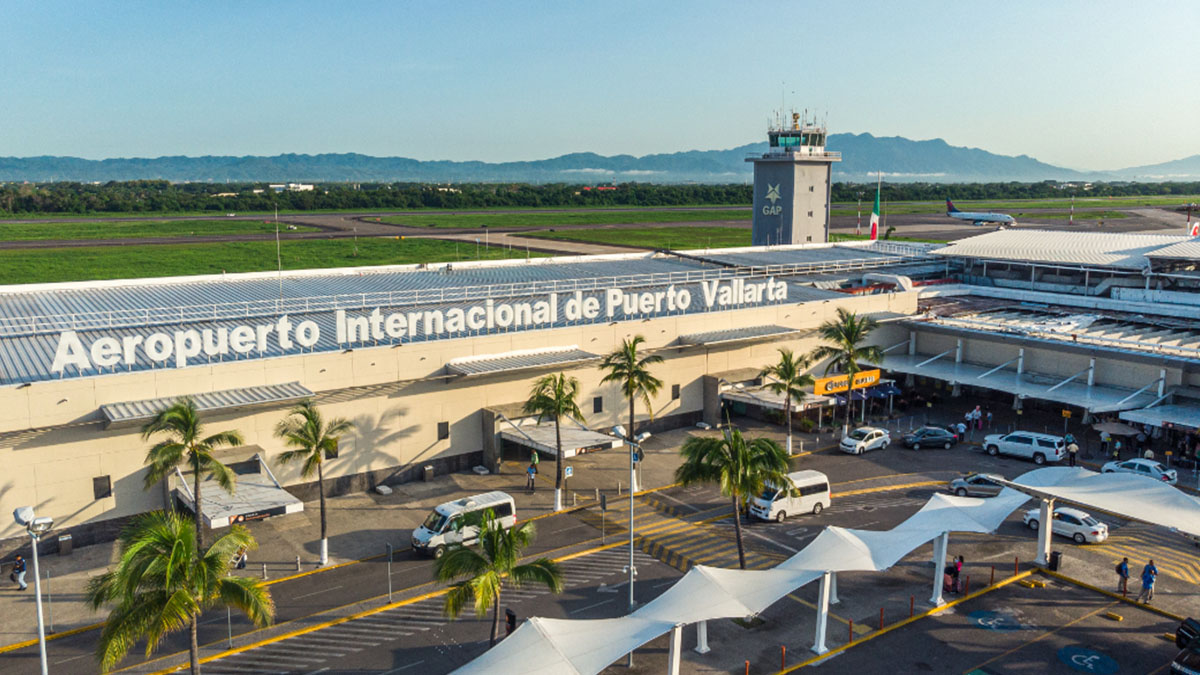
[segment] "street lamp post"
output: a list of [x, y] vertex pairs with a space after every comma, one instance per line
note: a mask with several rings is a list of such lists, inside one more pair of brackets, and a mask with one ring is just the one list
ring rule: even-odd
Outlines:
[[[629, 446], [629, 473], [630, 479], [629, 502], [629, 559], [628, 563], [629, 579], [629, 594], [628, 601], [629, 611], [632, 612], [636, 606], [636, 602], [634, 594], [634, 583], [636, 571], [634, 564], [634, 506], [635, 452], [640, 452], [640, 442], [651, 436], [647, 431], [634, 438], [629, 438], [623, 426], [617, 425], [612, 428], [613, 433], [627, 442]], [[628, 654], [627, 666], [632, 667], [633, 651]]]
[[20, 525], [25, 527], [31, 539], [38, 635], [41, 675], [48, 675], [48, 671], [45, 638], [45, 629], [41, 593], [38, 547], [40, 536], [50, 529], [53, 523], [53, 519], [48, 517], [36, 517], [32, 507], [27, 506], [18, 508], [14, 512], [14, 519]]

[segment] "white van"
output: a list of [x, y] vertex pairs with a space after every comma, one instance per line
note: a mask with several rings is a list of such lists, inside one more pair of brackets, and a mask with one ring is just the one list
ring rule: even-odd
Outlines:
[[818, 514], [832, 503], [828, 477], [824, 474], [814, 470], [805, 470], [787, 474], [794, 486], [789, 490], [781, 489], [768, 484], [761, 495], [752, 500], [749, 508], [751, 514], [763, 520], [784, 521], [789, 514], [794, 515], [805, 513]]
[[476, 524], [464, 524], [470, 514], [481, 515], [484, 510], [491, 509], [503, 528], [508, 529], [516, 525], [515, 502], [509, 494], [497, 490], [440, 504], [431, 512], [422, 525], [413, 531], [411, 541], [413, 548], [439, 559], [450, 545], [471, 545], [476, 543], [479, 528]]

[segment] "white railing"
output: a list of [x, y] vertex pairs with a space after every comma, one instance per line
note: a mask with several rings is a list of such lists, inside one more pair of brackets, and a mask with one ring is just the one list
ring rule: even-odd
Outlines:
[[[262, 300], [184, 306], [144, 308], [12, 317], [0, 317], [0, 338], [75, 330], [91, 330], [229, 320], [337, 310], [459, 303], [579, 291], [599, 291], [612, 288], [659, 287], [738, 278], [746, 279], [837, 272], [872, 268], [901, 262], [917, 254], [909, 252], [905, 254], [838, 261], [781, 264], [702, 270], [483, 285]], [[435, 272], [449, 275], [455, 272]]]

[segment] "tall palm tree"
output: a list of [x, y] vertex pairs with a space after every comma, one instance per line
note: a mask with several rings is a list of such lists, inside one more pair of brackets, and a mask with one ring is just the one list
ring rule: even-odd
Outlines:
[[102, 631], [96, 653], [102, 671], [107, 672], [120, 662], [138, 641], [145, 637], [147, 657], [155, 650], [166, 635], [187, 626], [190, 631], [190, 659], [192, 675], [200, 674], [197, 628], [199, 615], [209, 608], [225, 606], [239, 609], [259, 627], [270, 625], [274, 616], [274, 604], [267, 588], [254, 578], [230, 575], [230, 562], [239, 551], [255, 547], [254, 539], [244, 527], [234, 526], [204, 551], [196, 548], [195, 526], [190, 520], [177, 514], [158, 511], [138, 516], [122, 534], [119, 545], [120, 554], [115, 568], [91, 579], [86, 590], [86, 602], [95, 610], [106, 604], [114, 605]]
[[436, 580], [443, 582], [459, 580], [451, 586], [445, 601], [445, 613], [452, 618], [457, 618], [467, 603], [472, 602], [477, 617], [482, 618], [490, 608], [493, 614], [490, 645], [494, 647], [498, 634], [500, 597], [503, 585], [518, 587], [528, 583], [543, 584], [556, 594], [563, 590], [563, 573], [557, 564], [548, 558], [540, 558], [526, 564], [519, 564], [522, 551], [531, 543], [535, 533], [534, 523], [528, 521], [517, 527], [506, 529], [496, 519], [492, 510], [488, 509], [483, 513], [479, 528], [479, 547], [454, 546], [434, 562]]
[[[835, 369], [848, 375], [851, 385], [856, 374], [862, 370], [858, 363], [864, 361], [878, 365], [883, 359], [883, 354], [879, 347], [874, 345], [863, 345], [869, 335], [877, 326], [877, 322], [869, 317], [860, 317], [855, 313], [839, 307], [836, 320], [825, 321], [818, 329], [818, 333], [827, 344], [819, 346], [809, 356], [814, 361], [830, 360], [825, 369], [826, 374]], [[853, 388], [846, 391], [847, 400], [846, 429], [850, 426], [852, 416], [853, 398]]]
[[682, 445], [681, 452], [683, 463], [676, 469], [675, 480], [685, 486], [700, 483], [717, 483], [723, 496], [730, 498], [733, 511], [740, 567], [745, 570], [745, 557], [740, 518], [740, 513], [749, 498], [761, 494], [767, 483], [790, 490], [793, 482], [786, 476], [789, 467], [786, 453], [775, 441], [765, 438], [746, 439], [736, 427], [728, 425], [722, 437], [691, 437]]
[[275, 436], [282, 439], [287, 446], [294, 449], [283, 452], [277, 460], [280, 465], [302, 460], [301, 476], [309, 479], [315, 471], [317, 475], [320, 504], [320, 562], [322, 566], [328, 564], [328, 552], [326, 502], [323, 480], [323, 463], [327, 455], [337, 454], [340, 436], [353, 429], [353, 423], [341, 417], [326, 422], [315, 404], [310, 400], [305, 400], [292, 408], [287, 416], [276, 425]]
[[[646, 340], [639, 334], [631, 339], [624, 339], [621, 346], [605, 357], [598, 367], [606, 372], [600, 383], [617, 383], [628, 401], [629, 413], [628, 439], [632, 440], [636, 437], [635, 424], [635, 400], [641, 400], [652, 419], [653, 415], [651, 397], [657, 394], [664, 383], [649, 373], [649, 366], [663, 362], [663, 357], [656, 355], [641, 357], [637, 348]], [[629, 452], [635, 451], [631, 442]], [[636, 486], [630, 486], [636, 492]]]
[[556, 482], [554, 507], [556, 511], [563, 509], [562, 491], [563, 475], [560, 419], [565, 416], [583, 423], [583, 416], [576, 402], [580, 384], [577, 379], [561, 373], [543, 376], [536, 381], [524, 406], [524, 413], [536, 415], [539, 423], [544, 419], [550, 418], [554, 420], [556, 437]]
[[785, 397], [785, 406], [784, 413], [787, 420], [787, 442], [786, 451], [789, 456], [793, 455], [792, 408], [793, 400], [803, 401], [806, 395], [801, 387], [813, 385], [814, 379], [806, 371], [811, 365], [811, 359], [806, 356], [795, 356], [789, 348], [779, 348], [780, 358], [778, 362], [762, 369], [759, 376], [763, 378], [772, 378], [765, 383], [768, 389]]
[[147, 489], [165, 478], [176, 467], [185, 464], [192, 470], [196, 550], [203, 549], [203, 528], [201, 490], [201, 473], [208, 472], [222, 488], [231, 493], [234, 491], [234, 472], [213, 456], [213, 450], [223, 446], [235, 447], [244, 443], [242, 435], [236, 430], [224, 431], [205, 437], [200, 417], [193, 398], [184, 396], [158, 414], [142, 428], [142, 439], [146, 440], [159, 433], [167, 436], [148, 450], [145, 462], [149, 465], [144, 484]]

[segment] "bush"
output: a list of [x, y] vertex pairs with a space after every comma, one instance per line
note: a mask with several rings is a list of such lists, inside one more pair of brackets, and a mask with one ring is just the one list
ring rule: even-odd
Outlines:
[[799, 429], [802, 433], [811, 433], [813, 429], [816, 425], [812, 420], [806, 418], [801, 420], [798, 425]]

